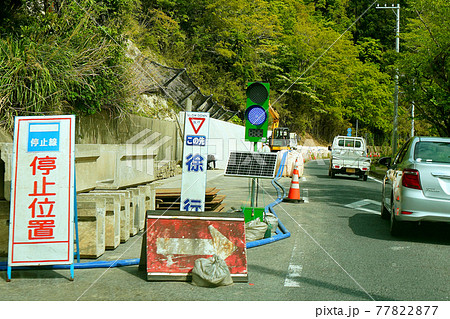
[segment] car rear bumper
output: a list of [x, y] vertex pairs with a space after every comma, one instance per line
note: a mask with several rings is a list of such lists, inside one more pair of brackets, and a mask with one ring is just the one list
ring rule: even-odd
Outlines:
[[[427, 221], [446, 222], [450, 222], [450, 200], [440, 199], [425, 197], [421, 190], [406, 188], [402, 188], [401, 196], [396, 213], [396, 219], [400, 221]], [[410, 214], [405, 214], [406, 211]]]
[[331, 168], [332, 171], [336, 174], [356, 175], [363, 176], [361, 175], [366, 175], [369, 173], [369, 169], [365, 170], [363, 170], [359, 168], [346, 167], [345, 167], [338, 168]]

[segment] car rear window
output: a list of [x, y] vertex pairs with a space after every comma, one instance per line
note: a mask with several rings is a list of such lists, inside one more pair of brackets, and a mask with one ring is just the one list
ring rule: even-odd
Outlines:
[[414, 154], [414, 160], [421, 162], [431, 162], [446, 163], [450, 163], [450, 142], [443, 142], [421, 141], [416, 144]]
[[353, 147], [360, 148], [361, 146], [361, 142], [357, 140], [351, 139], [339, 139], [338, 144], [341, 147]]

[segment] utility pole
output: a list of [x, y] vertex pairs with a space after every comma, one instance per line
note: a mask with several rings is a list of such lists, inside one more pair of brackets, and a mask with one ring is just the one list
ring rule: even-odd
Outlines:
[[412, 118], [411, 123], [411, 137], [414, 137], [415, 132], [414, 125], [414, 110], [415, 112], [414, 107], [415, 109], [414, 101], [412, 101], [412, 105], [411, 114]]
[[[398, 82], [399, 77], [398, 74], [398, 69], [396, 70], [395, 79], [394, 102], [394, 120], [393, 124], [392, 143], [392, 157], [394, 157], [397, 152], [398, 125], [398, 97], [399, 93]], [[396, 52], [399, 53], [400, 19], [400, 5], [399, 3], [396, 5], [392, 4], [391, 6], [384, 5], [384, 7], [377, 5], [376, 9], [392, 9], [397, 18], [396, 21]]]
[[[414, 137], [415, 132], [414, 123], [414, 119], [415, 113], [414, 115], [415, 109], [415, 103], [413, 99], [411, 109], [411, 118], [412, 116], [411, 123], [411, 137]], [[413, 90], [415, 90], [415, 86], [414, 88], [415, 82], [413, 78]]]

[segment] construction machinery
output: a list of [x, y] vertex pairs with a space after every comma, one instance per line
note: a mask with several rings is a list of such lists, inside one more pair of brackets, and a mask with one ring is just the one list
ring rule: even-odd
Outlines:
[[276, 152], [282, 150], [291, 150], [290, 143], [290, 132], [289, 128], [285, 127], [279, 127], [279, 115], [277, 111], [269, 105], [269, 112], [273, 119], [272, 126], [272, 134], [269, 140], [269, 146], [272, 152]]

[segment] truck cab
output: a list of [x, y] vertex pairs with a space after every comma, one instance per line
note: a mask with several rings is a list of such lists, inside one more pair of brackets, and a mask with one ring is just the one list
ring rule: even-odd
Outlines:
[[331, 147], [330, 146], [331, 153], [329, 171], [329, 176], [333, 177], [337, 174], [356, 175], [360, 177], [366, 182], [369, 173], [371, 160], [367, 156], [367, 147], [365, 139], [361, 137], [336, 136]]

